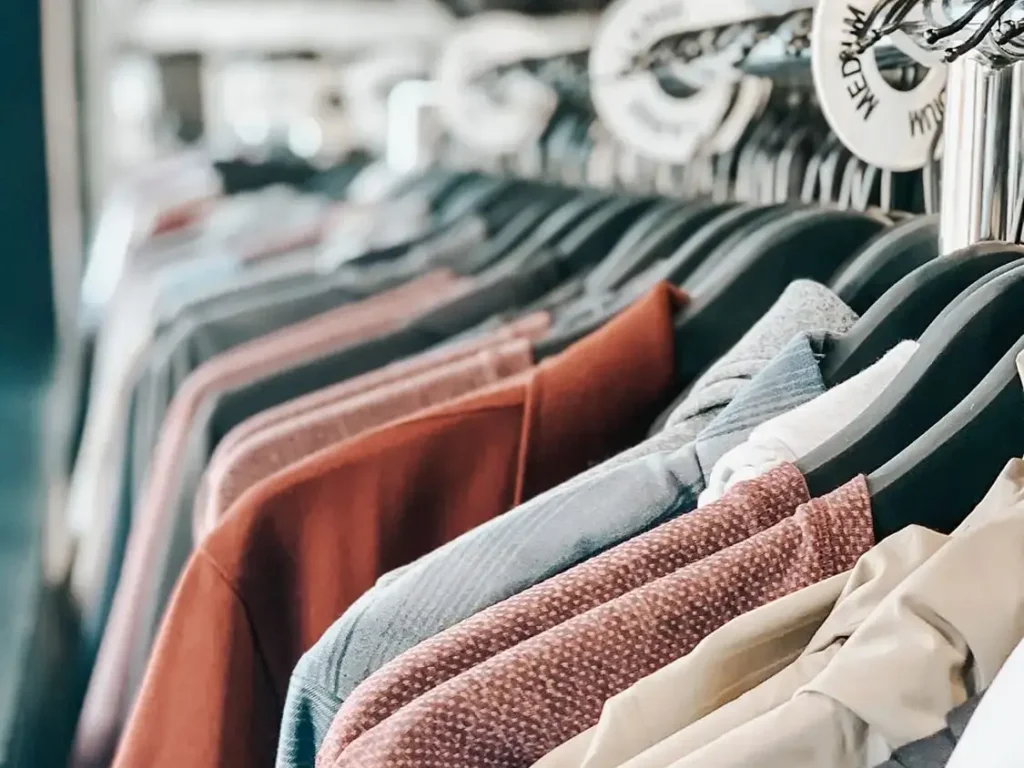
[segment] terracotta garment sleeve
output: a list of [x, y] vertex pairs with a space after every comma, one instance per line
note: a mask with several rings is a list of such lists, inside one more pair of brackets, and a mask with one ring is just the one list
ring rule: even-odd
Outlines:
[[[214, 561], [200, 549], [180, 583], [167, 615], [190, 611], [190, 606], [202, 604], [205, 609], [191, 621], [176, 622], [173, 635], [162, 631], [154, 649], [153, 660], [136, 703], [137, 709], [146, 713], [148, 729], [136, 729], [123, 742], [114, 764], [123, 768], [159, 765], [259, 765], [262, 756], [275, 748], [280, 702], [283, 696], [271, 678], [267, 662], [255, 641], [246, 607]], [[230, 679], [230, 702], [197, 695], [196, 687], [208, 679]], [[178, 676], [175, 670], [190, 669], [190, 674], [177, 685], [160, 685], [166, 675]], [[146, 735], [174, 733], [173, 758], [164, 752], [169, 742]], [[246, 733], [245, 739], [209, 739], [207, 733]], [[203, 729], [188, 729], [189, 723], [204, 723]], [[187, 720], [180, 717], [182, 712], [191, 713]]]

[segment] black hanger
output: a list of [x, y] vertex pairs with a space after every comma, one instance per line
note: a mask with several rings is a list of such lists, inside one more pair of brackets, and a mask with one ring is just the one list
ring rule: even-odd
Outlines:
[[[433, 166], [417, 174], [401, 179], [397, 182], [393, 193], [395, 197], [403, 197], [409, 195], [415, 195], [430, 200], [434, 211], [438, 210], [436, 200], [442, 199], [446, 190], [455, 188], [466, 179], [468, 173], [438, 166]], [[474, 175], [479, 178], [479, 174]]]
[[898, 282], [873, 304], [849, 331], [831, 345], [821, 365], [823, 379], [830, 388], [846, 380], [873, 363], [901, 340], [919, 338], [944, 309], [975, 282], [999, 267], [1016, 261], [1021, 256], [1000, 244], [983, 244], [957, 253], [930, 261], [915, 270]]
[[577, 226], [606, 207], [614, 203], [616, 199], [594, 192], [583, 192], [548, 214], [525, 239], [510, 250], [498, 256], [495, 260], [514, 266], [534, 257], [538, 253], [544, 251], [560, 238], [564, 237]]
[[[1024, 266], [1018, 266], [976, 288], [963, 302], [931, 324], [921, 337], [919, 349], [879, 397], [849, 426], [798, 462], [813, 496], [828, 492], [857, 475], [878, 468], [926, 431], [973, 389], [1016, 341], [1024, 330], [1024, 315], [1019, 311], [1024, 295]], [[1024, 248], [1003, 245], [1007, 249], [1024, 258]]]
[[[536, 183], [510, 178], [486, 177], [480, 181], [467, 186], [455, 192], [444, 205], [442, 219], [452, 221], [474, 213], [485, 216], [488, 210], [502, 210], [500, 204], [506, 204], [504, 210], [508, 210], [508, 200], [524, 200], [528, 194], [544, 194], [544, 188]], [[501, 225], [498, 223], [492, 226], [492, 231]]]
[[563, 268], [566, 278], [586, 267], [592, 266], [608, 254], [610, 246], [617, 242], [622, 236], [655, 202], [652, 198], [619, 198], [598, 210], [565, 235], [552, 249], [553, 259]]
[[614, 245], [607, 255], [588, 277], [587, 281], [590, 290], [603, 290], [605, 285], [609, 283], [616, 272], [618, 264], [631, 258], [641, 244], [652, 231], [670, 217], [687, 208], [683, 203], [676, 201], [661, 201], [654, 204]]
[[1018, 339], [981, 381], [955, 408], [909, 446], [867, 478], [872, 500], [872, 513], [877, 541], [912, 524], [919, 524], [943, 533], [951, 533], [982, 499], [1009, 458], [1024, 455], [1024, 393], [1015, 360], [1024, 349], [1023, 337]]
[[857, 314], [864, 314], [878, 298], [905, 276], [918, 267], [938, 256], [938, 215], [915, 217], [896, 225], [878, 235], [839, 272], [832, 284], [833, 289]]
[[517, 217], [525, 208], [537, 202], [545, 202], [551, 211], [577, 197], [578, 192], [554, 185], [529, 184], [511, 188], [500, 192], [491, 192], [491, 199], [484, 199], [476, 212], [484, 221], [489, 232], [494, 233], [498, 232]]
[[694, 299], [676, 321], [677, 374], [681, 383], [691, 381], [741, 338], [743, 334], [772, 304], [792, 280], [803, 277], [826, 282], [845, 260], [887, 224], [882, 219], [868, 214], [834, 210], [802, 210], [789, 213], [767, 224], [724, 257], [710, 274], [698, 284], [685, 286]]
[[600, 287], [606, 290], [614, 290], [620, 288], [633, 277], [655, 264], [661, 263], [691, 239], [701, 229], [737, 206], [735, 202], [718, 202], [706, 200], [694, 203], [681, 210], [676, 211], [653, 230], [628, 254], [613, 266], [606, 280]]
[[431, 208], [441, 220], [447, 220], [463, 214], [461, 207], [457, 204], [462, 197], [475, 190], [489, 189], [500, 186], [502, 181], [477, 172], [455, 174], [447, 178], [440, 176], [435, 183], [427, 183], [425, 192], [430, 200]]
[[[551, 250], [550, 259], [560, 267], [565, 278], [569, 277], [601, 259], [608, 251], [608, 242], [614, 243], [636, 218], [653, 204], [650, 199], [619, 199], [603, 208]], [[535, 360], [539, 361], [558, 354], [608, 321], [616, 313], [612, 312], [590, 319], [565, 331], [558, 331], [535, 343], [533, 351]]]
[[496, 263], [523, 244], [551, 214], [552, 207], [549, 201], [540, 201], [523, 207], [514, 218], [489, 238], [478, 248], [468, 254], [466, 259], [457, 265], [458, 271], [464, 274], [472, 274], [477, 273]]
[[688, 282], [696, 286], [716, 269], [717, 265], [749, 237], [763, 229], [765, 225], [787, 213], [801, 208], [800, 204], [763, 206], [743, 205], [720, 216], [703, 228], [660, 265], [655, 267], [659, 278], [677, 285], [683, 285]]

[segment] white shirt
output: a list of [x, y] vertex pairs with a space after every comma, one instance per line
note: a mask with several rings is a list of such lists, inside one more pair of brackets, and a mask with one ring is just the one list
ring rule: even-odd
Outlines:
[[779, 464], [796, 461], [824, 443], [853, 422], [883, 391], [909, 360], [918, 347], [917, 341], [903, 341], [873, 365], [815, 398], [756, 427], [744, 442], [721, 457], [710, 474], [706, 490], [699, 496], [699, 507], [718, 501], [729, 488], [737, 483], [758, 477]]

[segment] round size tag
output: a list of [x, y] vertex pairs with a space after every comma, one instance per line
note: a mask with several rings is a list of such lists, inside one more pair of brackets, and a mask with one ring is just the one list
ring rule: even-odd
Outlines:
[[653, 73], [637, 66], [637, 60], [663, 38], [700, 28], [702, 19], [707, 13], [701, 6], [718, 5], [707, 0], [618, 0], [604, 14], [591, 50], [589, 62], [592, 98], [599, 120], [624, 143], [650, 158], [668, 163], [684, 163], [692, 157], [700, 145], [719, 125], [729, 108], [734, 87], [731, 77], [723, 82], [703, 88], [687, 98], [678, 98], [664, 91]]
[[893, 171], [908, 171], [922, 168], [928, 162], [935, 132], [941, 129], [945, 106], [946, 71], [944, 66], [933, 66], [918, 84], [908, 90], [900, 90], [886, 81], [871, 50], [855, 56], [850, 50], [877, 0], [820, 0], [813, 20], [812, 39], [812, 71], [819, 102], [831, 128], [857, 157], [880, 168]]
[[422, 78], [430, 72], [434, 52], [427, 47], [413, 45], [376, 52], [371, 56], [354, 61], [343, 68], [339, 75], [340, 95], [344, 98], [341, 107], [350, 118], [352, 129], [360, 142], [371, 147], [383, 148], [386, 143], [388, 128], [388, 99], [393, 88], [401, 82]]
[[446, 45], [435, 70], [439, 91], [439, 113], [455, 138], [466, 146], [491, 155], [513, 153], [540, 138], [557, 106], [557, 96], [552, 90], [527, 73], [514, 71], [497, 76], [492, 75], [500, 67], [527, 59], [547, 57], [560, 53], [586, 49], [593, 34], [593, 24], [588, 22], [545, 27], [545, 23], [512, 13], [497, 12], [480, 15], [461, 24], [458, 31]]

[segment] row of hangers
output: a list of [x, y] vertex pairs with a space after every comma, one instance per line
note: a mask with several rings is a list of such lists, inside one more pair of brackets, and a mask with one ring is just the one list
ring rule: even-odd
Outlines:
[[[664, 277], [692, 291], [694, 301], [676, 322], [680, 374], [685, 380], [705, 369], [720, 351], [736, 341], [792, 278], [807, 277], [829, 283], [862, 316], [849, 333], [831, 343], [821, 367], [829, 387], [850, 378], [904, 338], [919, 338], [920, 350], [887, 390], [856, 422], [799, 462], [813, 496], [826, 493], [858, 474], [866, 474], [879, 539], [914, 523], [949, 533], [981, 498], [1007, 457], [1024, 454], [1024, 399], [1015, 359], [1024, 349], [1024, 320], [1019, 311], [1024, 289], [1024, 246], [1007, 243], [979, 243], [951, 253], [940, 251], [937, 206], [942, 131], [936, 131], [931, 148], [935, 161], [920, 173], [898, 174], [871, 167], [848, 153], [816, 112], [813, 97], [778, 87], [727, 157], [707, 156], [708, 175], [694, 174], [692, 166], [672, 177], [680, 186], [660, 186], [657, 172], [629, 180], [649, 189], [710, 197], [686, 204], [655, 204], [631, 221], [597, 272], [629, 276], [634, 266], [669, 261]], [[1024, 30], [1024, 23], [1007, 17], [1021, 10], [1018, 3], [977, 1], [952, 22], [930, 3], [881, 1], [862, 29], [861, 52], [907, 24], [914, 10], [924, 12], [927, 24], [909, 28], [933, 45], [948, 43], [947, 62], [988, 44], [1011, 45]], [[660, 42], [645, 65], [657, 67], [686, 46], [680, 38]], [[912, 84], [922, 76], [913, 66], [892, 75]], [[546, 68], [533, 61], [527, 65], [541, 77]], [[573, 67], [548, 67], [563, 76]], [[831, 204], [831, 208], [807, 207], [813, 201]], [[1015, 200], [1014, 208], [1024, 211], [1024, 200]], [[584, 69], [576, 52], [575, 70]]]
[[[528, 57], [503, 67], [506, 71], [524, 70], [566, 96], [535, 145], [500, 159], [495, 168], [505, 173], [528, 168], [548, 182], [439, 171], [422, 173], [403, 191], [428, 197], [439, 220], [454, 224], [470, 212], [482, 217], [492, 238], [471, 267], [475, 272], [496, 264], [555, 265], [565, 277], [590, 268], [593, 290], [616, 290], [644, 276], [678, 284], [694, 298], [676, 320], [679, 377], [691, 381], [743, 335], [793, 279], [808, 278], [830, 284], [862, 317], [848, 334], [833, 343], [821, 365], [829, 386], [849, 378], [904, 338], [919, 338], [920, 349], [884, 393], [854, 423], [800, 462], [812, 494], [826, 493], [858, 474], [867, 473], [878, 538], [915, 523], [950, 532], [980, 499], [1007, 457], [1024, 454], [1024, 403], [1014, 358], [1024, 349], [1024, 316], [1018, 311], [1024, 290], [1024, 247], [984, 242], [947, 254], [940, 250], [936, 191], [942, 132], [935, 131], [930, 162], [922, 171], [898, 173], [871, 166], [850, 153], [823, 118], [805, 83], [777, 83], [727, 147], [701, 147], [691, 162], [677, 165], [645, 161], [629, 148], [601, 134], [590, 109], [587, 52], [576, 50], [554, 56]], [[1017, 5], [980, 0], [944, 26], [938, 3], [881, 0], [860, 29], [859, 51], [912, 24], [915, 10], [931, 21], [910, 31], [955, 46], [953, 59], [989, 42], [993, 30]], [[741, 63], [783, 27], [790, 34], [801, 11], [785, 16], [791, 26], [756, 21], [727, 26], [701, 42], [699, 56], [741, 48], [729, 66]], [[658, 40], [638, 66], [659, 70], [661, 79], [671, 79], [678, 57], [693, 65], [694, 33]], [[555, 355], [590, 329], [539, 343], [537, 357]], [[887, 76], [910, 84], [921, 78], [919, 68], [905, 63]], [[996, 45], [1011, 46], [1016, 40], [1001, 26]], [[690, 87], [686, 73], [672, 84], [684, 95]], [[450, 142], [445, 151], [457, 160], [459, 142]], [[580, 192], [567, 187], [604, 187]]]

